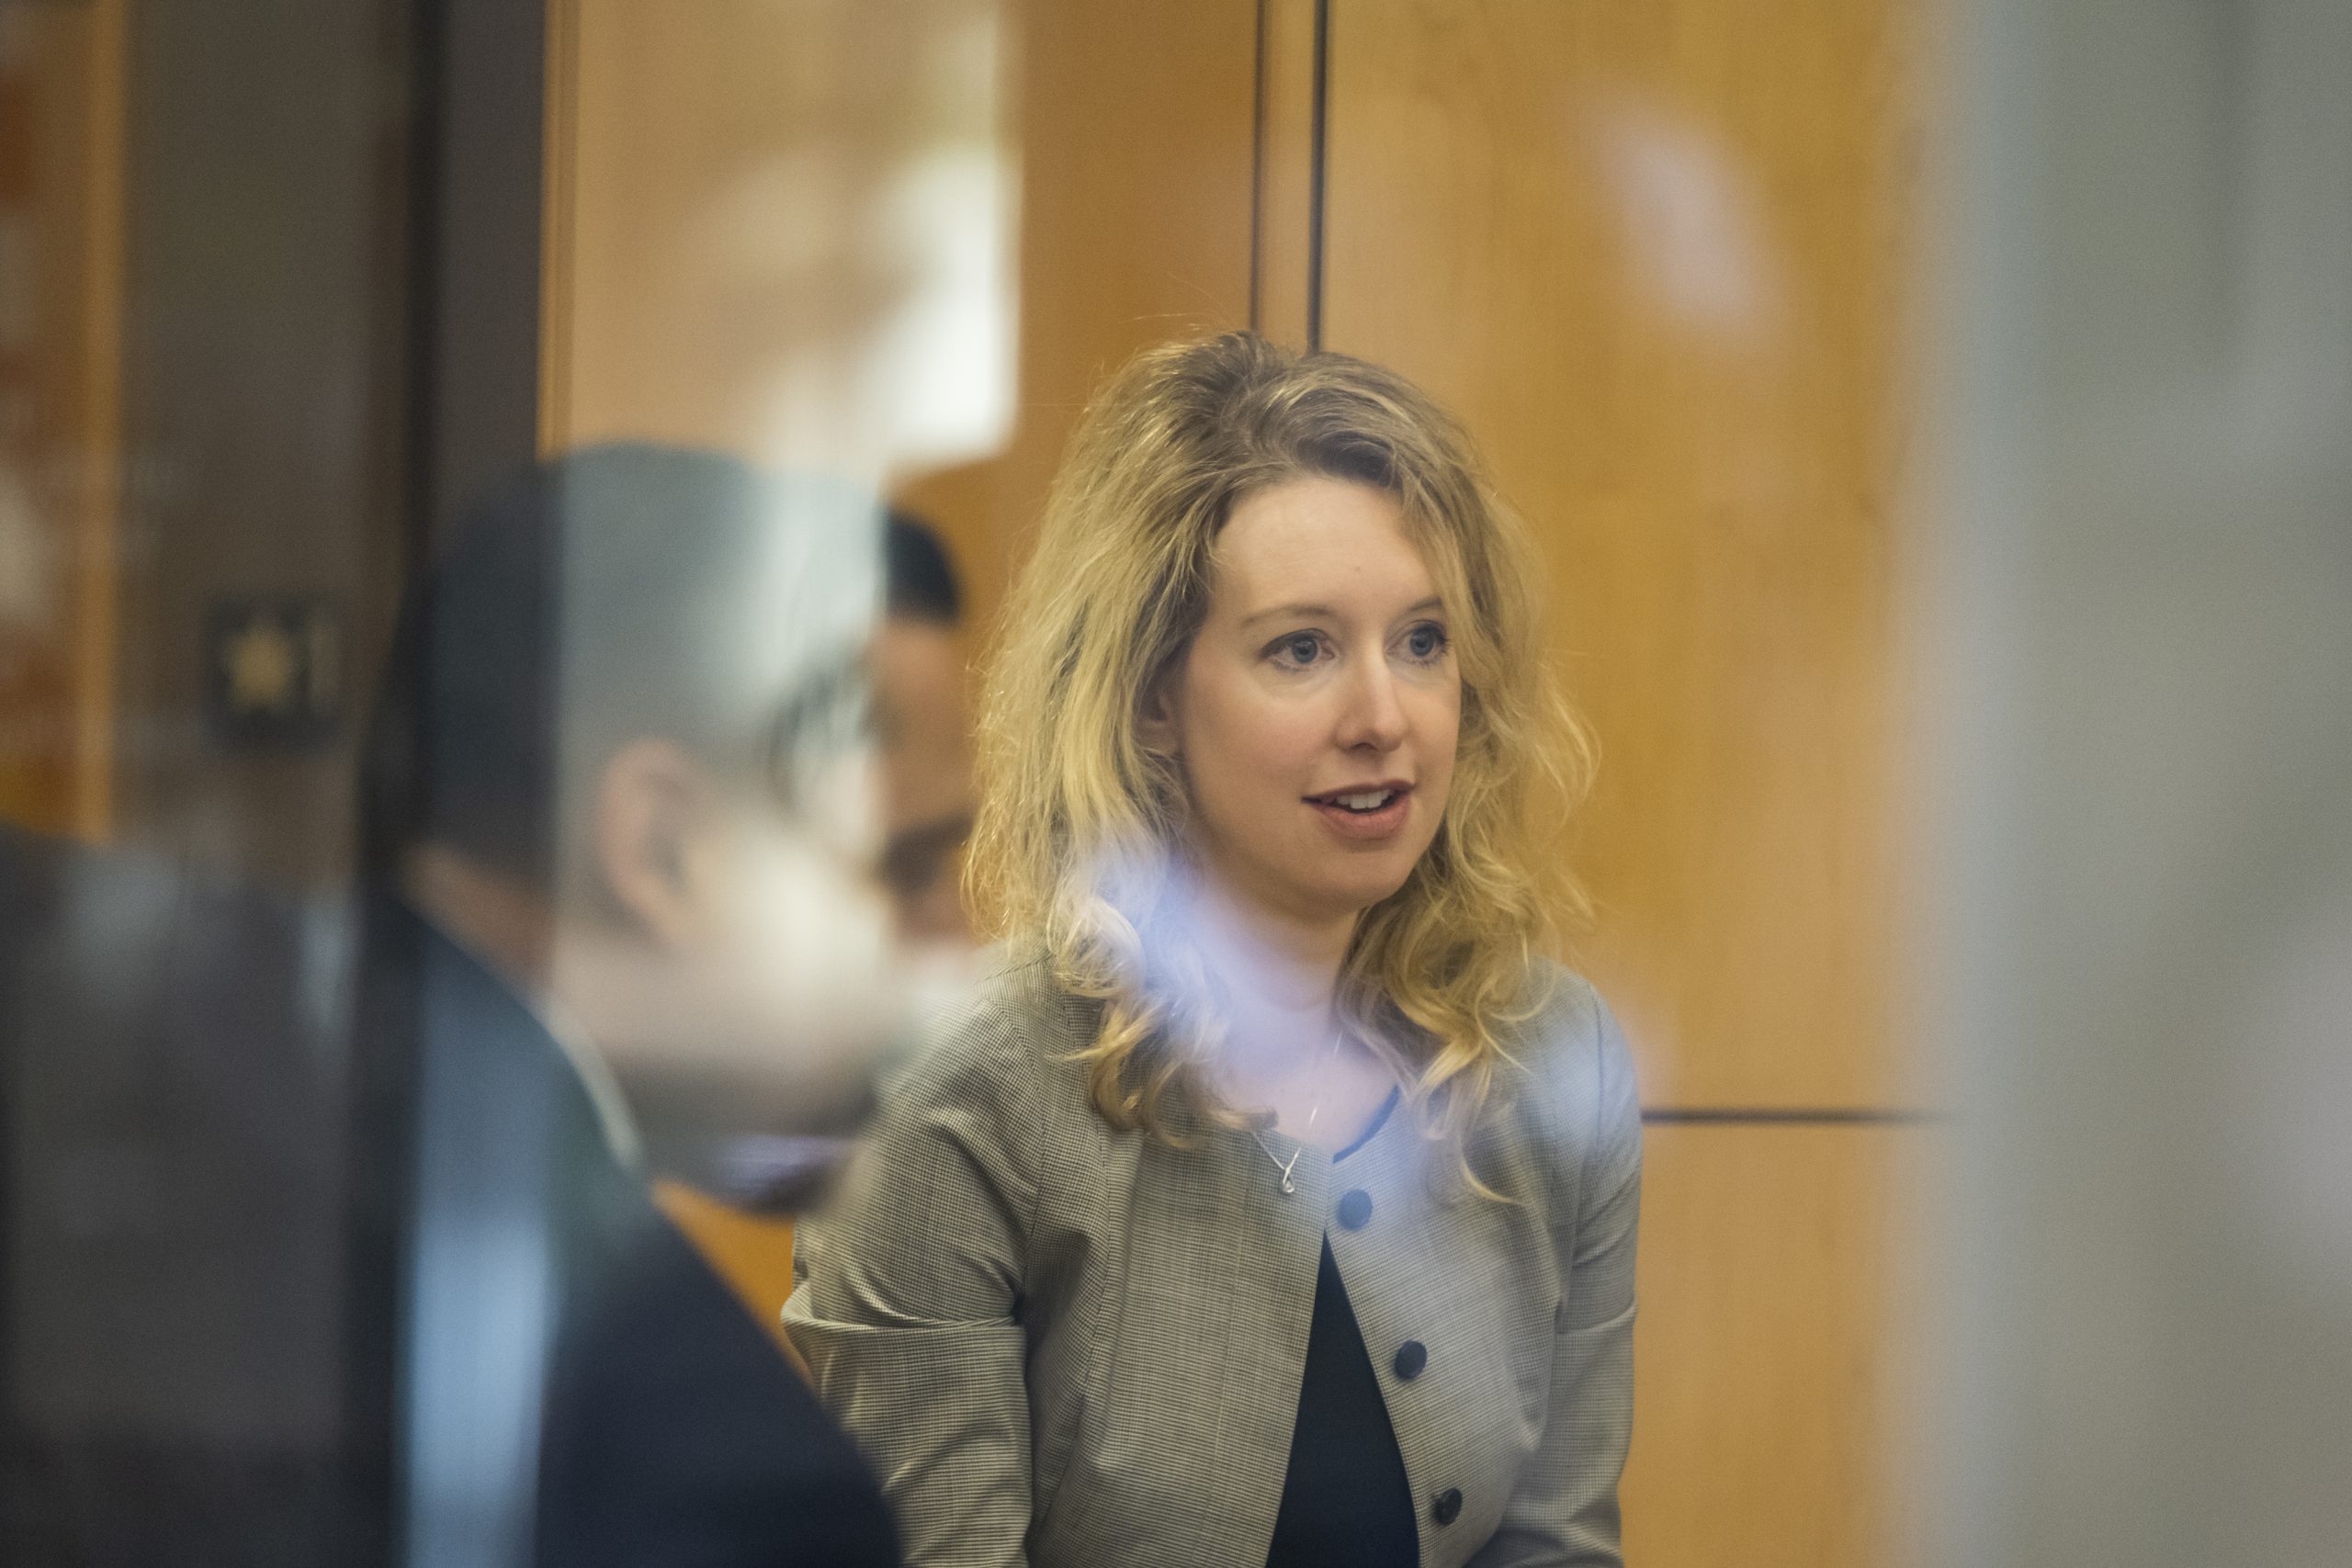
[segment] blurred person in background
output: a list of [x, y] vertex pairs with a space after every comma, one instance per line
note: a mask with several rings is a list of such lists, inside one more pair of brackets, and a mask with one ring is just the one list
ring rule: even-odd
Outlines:
[[886, 806], [882, 874], [895, 903], [901, 935], [910, 945], [953, 954], [969, 946], [969, 928], [958, 888], [961, 855], [972, 824], [972, 786], [962, 649], [963, 592], [952, 561], [935, 530], [919, 516], [893, 507], [885, 532], [886, 615], [874, 638], [873, 661], [876, 720]]
[[380, 1092], [406, 1100], [408, 1143], [383, 1164], [397, 1179], [370, 1196], [393, 1239], [407, 1329], [398, 1399], [406, 1551], [412, 1562], [880, 1564], [897, 1560], [888, 1514], [858, 1454], [819, 1408], [774, 1341], [650, 1200], [649, 1175], [675, 1173], [709, 1139], [845, 1131], [866, 1104], [866, 1071], [895, 1026], [888, 906], [870, 876], [878, 844], [863, 665], [880, 604], [879, 506], [844, 489], [771, 478], [713, 454], [616, 446], [551, 462], [481, 502], [404, 609], [369, 754], [368, 857], [379, 883], [364, 937], [363, 1050]]
[[972, 876], [1009, 942], [978, 1001], [951, 1021], [891, 1095], [835, 1206], [806, 1225], [786, 1324], [827, 1404], [867, 1450], [897, 1510], [910, 1562], [931, 1565], [1615, 1563], [1620, 1560], [1616, 1487], [1628, 1438], [1640, 1127], [1627, 1047], [1598, 995], [1547, 957], [1563, 888], [1546, 887], [1530, 810], [1538, 780], [1569, 783], [1577, 733], [1544, 679], [1528, 543], [1483, 479], [1464, 434], [1415, 389], [1379, 367], [1236, 335], [1145, 354], [1100, 397], [1076, 435], [989, 671]]
[[[878, 875], [890, 901], [899, 945], [897, 978], [910, 1019], [933, 1017], [969, 997], [977, 957], [959, 887], [962, 855], [972, 824], [972, 784], [962, 637], [962, 589], [944, 545], [930, 524], [894, 506], [883, 528], [884, 613], [873, 634], [868, 655], [882, 814]], [[697, 1140], [695, 1148], [676, 1150], [680, 1175], [699, 1190], [741, 1211], [765, 1216], [789, 1215], [817, 1199], [849, 1151], [848, 1139], [822, 1134], [752, 1133]], [[879, 1070], [887, 1075], [916, 1037], [910, 1032]]]

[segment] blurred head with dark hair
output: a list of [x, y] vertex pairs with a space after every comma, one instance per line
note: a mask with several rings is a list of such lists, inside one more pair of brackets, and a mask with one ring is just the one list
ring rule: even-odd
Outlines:
[[953, 627], [961, 624], [964, 610], [961, 585], [944, 546], [932, 525], [911, 513], [894, 505], [888, 511], [885, 536], [886, 607], [891, 618]]
[[592, 448], [540, 467], [481, 501], [403, 609], [368, 759], [368, 857], [377, 874], [598, 1050], [648, 1132], [814, 1131], [862, 1100], [865, 1057], [889, 1029], [891, 942], [886, 905], [871, 877], [878, 840], [864, 664], [883, 600], [880, 507], [844, 486], [775, 478], [720, 456], [641, 445]]
[[959, 888], [961, 854], [974, 815], [962, 633], [963, 594], [944, 546], [928, 523], [895, 507], [888, 515], [885, 541], [887, 616], [874, 639], [873, 659], [885, 802], [885, 837], [880, 865], [905, 939], [915, 945], [962, 948], [970, 941]]

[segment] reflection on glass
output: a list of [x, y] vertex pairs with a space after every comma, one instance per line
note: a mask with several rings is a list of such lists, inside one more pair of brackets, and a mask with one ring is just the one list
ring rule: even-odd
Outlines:
[[[863, 658], [881, 601], [880, 504], [831, 482], [772, 479], [717, 455], [626, 445], [574, 453], [483, 499], [403, 609], [369, 754], [368, 829], [390, 876], [368, 908], [362, 975], [365, 1055], [415, 1059], [415, 1181], [401, 1248], [408, 1322], [402, 1388], [409, 1561], [420, 1563], [622, 1562], [727, 1538], [797, 1543], [830, 1561], [888, 1561], [891, 1528], [845, 1442], [818, 1417], [774, 1346], [652, 1202], [651, 1175], [710, 1179], [731, 1139], [845, 1132], [866, 1101], [870, 1068], [897, 1023], [889, 912], [870, 874], [878, 844]], [[675, 1447], [667, 1469], [639, 1470], [615, 1454], [618, 1443]]]
[[[889, 1560], [885, 1483], [914, 1557], [1281, 1562], [1336, 1517], [1428, 1562], [1559, 1558], [1876, 1568], [1929, 1532], [1953, 1562], [2348, 1561], [2345, 831], [2352, 10], [2328, 0], [2124, 8], [2003, 0], [1789, 7], [1497, 0], [0, 0], [0, 1562], [75, 1564]], [[1432, 509], [1358, 459], [1260, 468], [1169, 535], [1193, 553], [1172, 577], [1121, 554], [1164, 508], [1063, 450], [1102, 378], [1140, 350], [1241, 330], [1385, 366], [1456, 414], [1535, 545], [1498, 580], [1553, 611], [1536, 646], [1409, 524]], [[1521, 1084], [1544, 1016], [1510, 1023], [1468, 1169], [1520, 1207], [1454, 1190], [1448, 1125], [1483, 1057], [1423, 1094], [1415, 1044], [1500, 1011], [1296, 958], [1268, 933], [1298, 812], [1364, 846], [1444, 793], [1446, 822], [1361, 930], [1438, 969], [1568, 864], [1594, 904], [1573, 959], [1627, 1020], [1644, 1104], [1639, 1353], [1621, 1527], [1605, 1498], [1627, 1407], [1602, 1363], [1620, 1365], [1632, 1082]], [[1476, 835], [1494, 657], [1561, 673], [1605, 759], [1560, 844], [1518, 849], [1427, 925], [1389, 919]], [[1336, 693], [1427, 741], [1453, 692], [1453, 762], [1303, 777], [1286, 720]], [[994, 933], [1080, 958], [1029, 1056], [973, 1020], [1021, 1003]], [[865, 1467], [785, 1357], [795, 1255], [810, 1275], [793, 1325], [841, 1426], [940, 1464]], [[1111, 768], [1036, 694], [1060, 679], [1134, 722]], [[1547, 1203], [1611, 1241], [1577, 1260], [1560, 1287]], [[1094, 667], [1103, 628], [1149, 625], [1137, 659]], [[1341, 547], [1267, 555], [1268, 533], [1322, 526]], [[1258, 597], [1311, 613], [1236, 638]], [[1112, 456], [1138, 463], [1168, 433], [1125, 426]], [[1056, 876], [1012, 874], [1020, 821]], [[1530, 1105], [1577, 1125], [1514, 1144]], [[870, 1100], [877, 1154], [840, 1174]], [[1084, 811], [1013, 812], [1049, 783]], [[1950, 1203], [1909, 1201], [1939, 1154]]]

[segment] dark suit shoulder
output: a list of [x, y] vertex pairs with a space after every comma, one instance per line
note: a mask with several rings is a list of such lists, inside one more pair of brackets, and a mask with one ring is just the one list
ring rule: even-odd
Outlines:
[[551, 1568], [631, 1564], [895, 1564], [896, 1530], [877, 1486], [852, 1443], [829, 1418], [776, 1346], [685, 1238], [649, 1204], [646, 1220], [620, 1267], [596, 1283], [594, 1299], [570, 1303], [572, 1320], [558, 1350], [543, 1443], [538, 1561]]

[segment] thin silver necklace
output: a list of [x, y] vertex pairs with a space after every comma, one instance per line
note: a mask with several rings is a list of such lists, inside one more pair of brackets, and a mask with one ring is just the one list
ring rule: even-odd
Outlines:
[[1304, 1148], [1303, 1135], [1312, 1133], [1329, 1090], [1329, 1068], [1336, 1061], [1344, 1032], [1335, 1027], [1331, 1046], [1326, 1060], [1326, 1069], [1302, 1131], [1301, 1146], [1294, 1149], [1287, 1161], [1277, 1156], [1256, 1126], [1250, 1129], [1252, 1137], [1281, 1174], [1281, 1190], [1287, 1195], [1296, 1193], [1293, 1173]]

